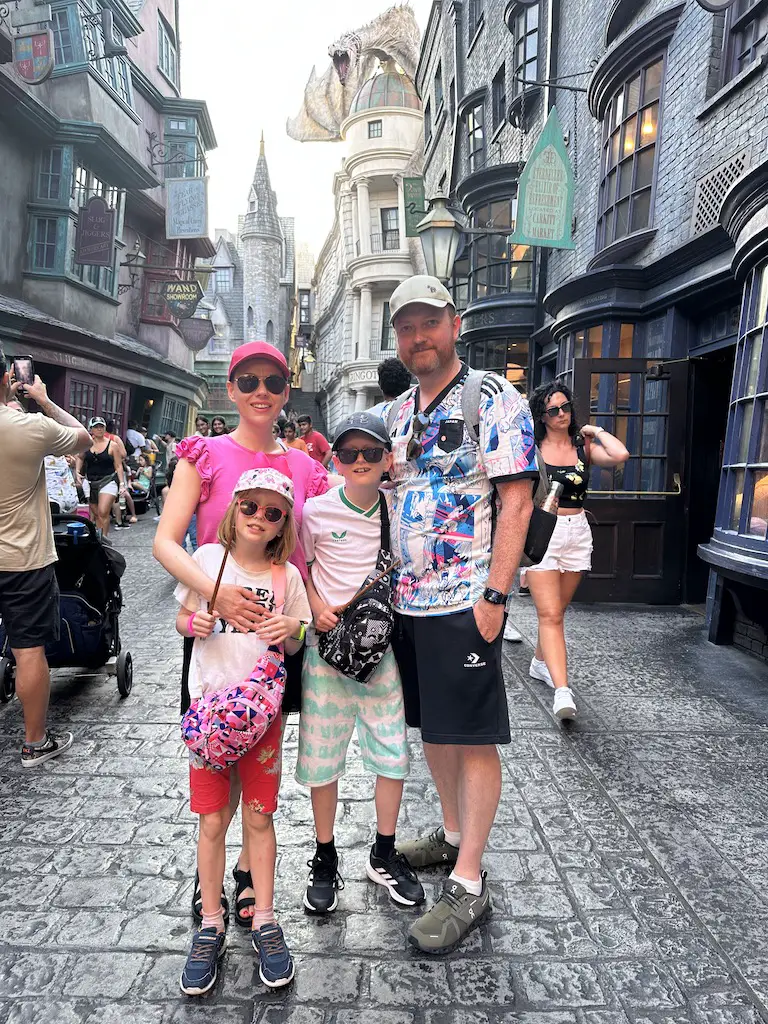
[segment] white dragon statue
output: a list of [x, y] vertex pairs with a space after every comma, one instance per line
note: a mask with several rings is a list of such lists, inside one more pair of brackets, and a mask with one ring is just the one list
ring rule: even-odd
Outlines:
[[320, 79], [314, 67], [305, 88], [303, 105], [297, 117], [288, 119], [287, 134], [297, 141], [335, 141], [341, 138], [340, 126], [349, 113], [351, 103], [358, 90], [375, 72], [378, 63], [393, 60], [413, 82], [419, 57], [420, 33], [413, 9], [407, 4], [392, 6], [371, 22], [356, 31], [345, 34], [327, 49], [332, 62]]

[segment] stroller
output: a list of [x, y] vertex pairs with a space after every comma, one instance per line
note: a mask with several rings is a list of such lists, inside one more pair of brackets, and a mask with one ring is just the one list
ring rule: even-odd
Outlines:
[[[122, 607], [120, 580], [126, 568], [125, 557], [99, 536], [93, 523], [77, 516], [53, 514], [52, 518], [54, 538], [59, 561], [54, 565], [60, 592], [60, 640], [46, 646], [46, 657], [51, 668], [65, 667], [106, 668], [108, 673], [116, 675], [118, 693], [124, 698], [131, 692], [133, 679], [132, 658], [130, 653], [121, 649], [119, 630], [119, 614]], [[6, 632], [0, 620], [0, 701], [7, 703], [15, 692], [14, 663]], [[79, 524], [76, 533], [69, 531], [70, 524]]]

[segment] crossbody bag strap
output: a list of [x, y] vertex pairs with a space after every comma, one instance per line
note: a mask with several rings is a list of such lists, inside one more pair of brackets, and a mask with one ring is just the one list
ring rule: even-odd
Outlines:
[[381, 534], [380, 548], [386, 551], [391, 551], [391, 544], [390, 523], [387, 502], [384, 493], [380, 491], [380, 512]]
[[404, 392], [393, 401], [388, 410], [386, 421], [387, 432], [391, 435], [392, 429], [401, 410], [409, 398], [412, 397], [416, 390], [416, 387], [411, 387]]
[[284, 608], [286, 597], [286, 589], [287, 573], [285, 565], [276, 565], [273, 563], [271, 568], [272, 578], [272, 586], [275, 605], [275, 610], [277, 614], [284, 614]]

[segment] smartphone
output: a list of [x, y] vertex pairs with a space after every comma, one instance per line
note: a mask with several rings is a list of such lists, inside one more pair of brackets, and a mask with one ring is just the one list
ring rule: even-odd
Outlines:
[[29, 356], [18, 357], [13, 360], [13, 374], [16, 382], [26, 385], [30, 384], [34, 384], [35, 376], [35, 372], [33, 359]]

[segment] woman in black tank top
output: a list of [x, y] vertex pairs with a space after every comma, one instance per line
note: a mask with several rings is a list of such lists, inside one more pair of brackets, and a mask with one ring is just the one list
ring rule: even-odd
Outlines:
[[550, 480], [561, 483], [563, 488], [559, 503], [557, 524], [543, 561], [526, 569], [526, 580], [538, 613], [538, 641], [529, 671], [532, 677], [547, 683], [555, 689], [553, 712], [558, 719], [576, 717], [576, 707], [568, 682], [564, 621], [564, 614], [574, 595], [583, 573], [591, 569], [592, 534], [583, 509], [591, 464], [601, 467], [612, 467], [627, 461], [629, 453], [623, 443], [603, 428], [590, 425], [578, 428], [571, 390], [563, 382], [554, 381], [537, 387], [530, 400], [535, 440], [547, 469]]
[[91, 518], [95, 525], [102, 530], [103, 537], [108, 535], [112, 506], [121, 491], [125, 491], [124, 470], [119, 448], [109, 439], [105, 437], [105, 421], [99, 417], [92, 417], [88, 426], [93, 442], [91, 448], [78, 458], [77, 471], [81, 482], [83, 478], [88, 479], [90, 488], [89, 502]]

